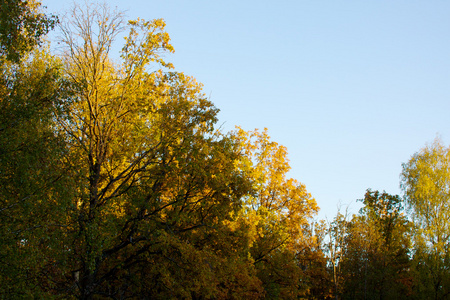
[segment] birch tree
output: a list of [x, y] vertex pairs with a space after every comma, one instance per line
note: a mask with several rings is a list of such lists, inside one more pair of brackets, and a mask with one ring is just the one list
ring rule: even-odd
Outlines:
[[450, 291], [447, 287], [450, 281], [449, 267], [450, 263], [450, 253], [449, 249], [450, 241], [450, 148], [444, 146], [441, 140], [437, 139], [431, 144], [426, 146], [412, 156], [408, 162], [403, 164], [403, 168], [401, 176], [401, 186], [404, 192], [406, 201], [412, 213], [412, 217], [416, 228], [415, 237], [416, 258], [419, 260], [418, 265], [422, 271], [427, 273], [426, 279], [420, 282], [429, 282], [430, 288], [423, 287], [429, 290], [427, 297], [438, 299], [448, 297]]

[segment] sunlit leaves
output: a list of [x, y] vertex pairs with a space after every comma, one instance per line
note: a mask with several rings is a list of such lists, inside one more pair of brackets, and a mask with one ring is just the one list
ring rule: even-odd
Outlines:
[[428, 145], [413, 155], [409, 161], [403, 165], [403, 170], [401, 175], [402, 185], [407, 203], [411, 209], [415, 228], [414, 236], [416, 253], [415, 262], [422, 280], [422, 287], [436, 298], [448, 294], [448, 290], [443, 282], [448, 282], [449, 274], [449, 265], [450, 225], [449, 221], [450, 215], [450, 153], [449, 148], [444, 146], [440, 140], [436, 139], [432, 144]]
[[405, 192], [408, 205], [413, 209], [416, 222], [426, 237], [426, 241], [437, 251], [442, 251], [449, 242], [450, 235], [449, 231], [450, 205], [449, 207], [450, 191], [450, 150], [444, 146], [440, 140], [435, 140], [434, 143], [424, 148], [412, 156], [408, 163], [403, 164], [402, 181], [402, 186]]
[[305, 233], [311, 219], [318, 209], [315, 201], [307, 191], [304, 185], [291, 178], [287, 178], [287, 173], [290, 168], [288, 161], [286, 148], [270, 140], [267, 130], [248, 132], [238, 128], [236, 132], [243, 156], [237, 164], [238, 168], [247, 174], [252, 180], [254, 193], [247, 198], [246, 206], [249, 211], [254, 211], [258, 217], [255, 229], [256, 233], [255, 240], [252, 244], [251, 253], [258, 271], [258, 275], [262, 281], [268, 298], [290, 298], [307, 293], [309, 286], [300, 284], [307, 279], [302, 271], [300, 263], [308, 251], [303, 250], [312, 246], [305, 239]]
[[[270, 140], [266, 131], [224, 133], [215, 128], [218, 110], [202, 91], [202, 86], [193, 78], [172, 70], [173, 66], [164, 59], [164, 54], [174, 51], [162, 19], [147, 21], [139, 19], [125, 23], [122, 14], [105, 6], [86, 3], [83, 7], [76, 4], [61, 25], [61, 55], [57, 58], [50, 56], [47, 51], [37, 51], [25, 56], [25, 48], [18, 47], [15, 55], [23, 60], [2, 61], [0, 140], [2, 144], [0, 214], [3, 247], [0, 251], [1, 266], [6, 266], [0, 275], [7, 287], [16, 276], [15, 292], [20, 291], [28, 279], [27, 296], [39, 298], [55, 295], [90, 299], [99, 295], [112, 298], [139, 297], [156, 299], [181, 298], [249, 299], [258, 298], [293, 298], [310, 293], [313, 272], [303, 270], [314, 260], [323, 260], [318, 241], [309, 224], [318, 207], [302, 183], [286, 177], [289, 167], [286, 148]], [[36, 11], [39, 21], [35, 37], [39, 37], [54, 25], [54, 20], [38, 13], [38, 4], [32, 1], [19, 14]], [[121, 32], [129, 30], [119, 58], [113, 60], [114, 43]], [[24, 40], [31, 49], [39, 40]], [[19, 26], [18, 30], [24, 34], [27, 28]]]

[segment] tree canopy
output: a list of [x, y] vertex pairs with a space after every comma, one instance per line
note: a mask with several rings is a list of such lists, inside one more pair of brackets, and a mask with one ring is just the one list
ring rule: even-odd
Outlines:
[[[289, 176], [290, 167], [286, 148], [270, 138], [268, 129], [247, 131], [239, 127], [228, 133], [217, 127], [219, 109], [204, 95], [201, 84], [192, 77], [177, 71], [166, 58], [174, 50], [162, 19], [125, 21], [124, 14], [103, 4], [74, 5], [66, 20], [45, 14], [40, 1], [7, 0], [1, 3], [0, 27], [0, 298], [93, 299], [379, 299], [425, 298], [448, 299], [450, 294], [448, 214], [449, 178], [449, 150], [438, 140], [416, 153], [404, 164], [401, 179], [404, 197], [368, 189], [362, 201], [363, 207], [357, 214], [339, 213], [329, 222], [314, 220], [319, 208], [305, 185]], [[52, 53], [45, 35], [59, 25], [61, 53]], [[113, 45], [122, 34], [125, 38], [120, 53], [113, 53]]]

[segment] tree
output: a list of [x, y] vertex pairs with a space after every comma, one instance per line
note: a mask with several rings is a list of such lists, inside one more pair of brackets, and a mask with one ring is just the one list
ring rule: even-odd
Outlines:
[[352, 219], [348, 224], [348, 234], [346, 238], [344, 257], [341, 263], [341, 269], [345, 276], [344, 289], [341, 298], [348, 299], [400, 299], [411, 296], [412, 278], [411, 279], [409, 252], [410, 246], [409, 223], [403, 212], [402, 200], [397, 196], [368, 189], [363, 200], [364, 205], [358, 215], [354, 215]]
[[[267, 133], [237, 131], [225, 134], [215, 129], [218, 110], [205, 96], [195, 79], [173, 70], [173, 66], [162, 58], [165, 53], [173, 51], [163, 20], [124, 22], [122, 13], [110, 10], [106, 5], [75, 6], [70, 17], [61, 24], [63, 53], [55, 58], [41, 43], [41, 38], [57, 21], [38, 12], [38, 2], [6, 2], [15, 10], [12, 16], [19, 21], [2, 20], [10, 32], [1, 36], [1, 42], [20, 35], [19, 44], [2, 45], [0, 100], [0, 267], [0, 298], [45, 298], [62, 297], [82, 299], [104, 298], [195, 299], [232, 299], [289, 298], [322, 294], [311, 289], [315, 283], [324, 284], [320, 272], [314, 272], [314, 266], [324, 266], [324, 258], [320, 248], [320, 230], [314, 230], [310, 222], [318, 207], [304, 185], [286, 176], [289, 169], [285, 148], [271, 141]], [[110, 53], [115, 40], [125, 29], [129, 30], [119, 59], [114, 59]]]
[[[290, 168], [288, 161], [286, 148], [271, 140], [266, 129], [262, 132], [256, 131], [246, 132], [239, 127], [235, 133], [240, 143], [243, 156], [238, 166], [245, 173], [247, 177], [252, 179], [254, 193], [246, 199], [246, 209], [257, 215], [256, 228], [257, 234], [250, 251], [253, 258], [258, 272], [258, 276], [262, 282], [266, 293], [266, 298], [273, 299], [277, 298], [288, 299], [307, 294], [309, 286], [305, 284], [307, 277], [302, 269], [311, 266], [309, 262], [312, 250], [315, 245], [305, 238], [312, 238], [308, 232], [311, 219], [318, 209], [316, 202], [307, 191], [305, 186], [296, 180], [286, 176]], [[305, 262], [306, 265], [302, 266], [300, 262]]]
[[[0, 251], [1, 275], [1, 287], [10, 290], [24, 284], [18, 291], [24, 292], [31, 288], [37, 278], [29, 278], [29, 270], [43, 264], [51, 254], [46, 253], [50, 244], [57, 239], [50, 238], [59, 235], [61, 219], [64, 214], [65, 201], [70, 193], [69, 180], [61, 163], [65, 156], [65, 148], [62, 137], [53, 131], [53, 118], [59, 96], [59, 63], [43, 50], [36, 50], [28, 59], [19, 66], [12, 66], [8, 63], [2, 64], [2, 90], [0, 94], [0, 170], [0, 218], [1, 242], [3, 246]], [[42, 251], [35, 251], [41, 247]], [[12, 280], [16, 284], [9, 284]]]
[[326, 256], [327, 252], [325, 240], [327, 233], [327, 223], [323, 220], [318, 221], [312, 221], [306, 229], [304, 233], [304, 240], [302, 244], [302, 248], [297, 252], [297, 258], [299, 262], [299, 265], [303, 272], [303, 275], [301, 279], [304, 287], [306, 287], [307, 291], [303, 297], [307, 299], [331, 299], [333, 294], [333, 280], [328, 265], [328, 260]]
[[70, 185], [61, 163], [66, 153], [63, 136], [54, 131], [54, 118], [64, 106], [60, 100], [65, 82], [61, 76], [61, 65], [57, 58], [51, 56], [45, 45], [40, 46], [43, 36], [53, 23], [39, 11], [39, 2], [3, 1], [0, 17], [0, 173], [0, 249], [0, 298], [39, 297], [39, 269], [57, 258], [53, 250], [60, 246], [58, 241], [64, 221], [65, 200], [70, 192]]
[[[178, 298], [254, 298], [261, 294], [260, 282], [254, 274], [254, 268], [248, 255], [241, 255], [240, 245], [246, 244], [247, 237], [234, 228], [234, 217], [241, 208], [242, 198], [250, 194], [252, 184], [234, 165], [241, 157], [239, 145], [232, 136], [222, 134], [214, 129], [218, 109], [201, 93], [201, 87], [193, 78], [169, 70], [173, 67], [162, 59], [161, 53], [173, 51], [162, 20], [145, 21], [140, 19], [124, 25], [122, 13], [110, 11], [106, 6], [87, 5], [85, 9], [76, 6], [72, 12], [73, 18], [62, 24], [63, 44], [67, 47], [63, 60], [65, 76], [71, 81], [70, 97], [65, 100], [70, 104], [66, 114], [58, 118], [58, 130], [65, 133], [70, 156], [67, 162], [76, 186], [76, 194], [73, 198], [65, 234], [67, 263], [54, 266], [52, 281], [54, 285], [53, 292], [72, 294], [81, 299], [91, 299], [95, 296], [117, 297]], [[113, 63], [109, 53], [115, 37], [125, 27], [130, 28], [121, 55], [121, 64]]]
[[429, 282], [432, 287], [424, 290], [430, 290], [429, 298], [432, 294], [435, 299], [444, 299], [450, 295], [450, 291], [447, 287], [450, 279], [449, 269], [450, 219], [450, 149], [444, 146], [440, 140], [436, 139], [432, 144], [423, 148], [412, 156], [410, 160], [402, 165], [401, 186], [405, 194], [406, 201], [412, 212], [413, 221], [415, 225], [415, 239], [416, 259], [421, 259], [417, 264], [422, 272], [426, 270], [428, 274], [423, 282]]
[[54, 28], [58, 21], [57, 17], [53, 15], [48, 16], [43, 13], [41, 9], [41, 5], [40, 1], [31, 0], [27, 1], [19, 0], [3, 0], [1, 4], [0, 17], [0, 55], [7, 59], [15, 62], [19, 62], [20, 58], [37, 46], [41, 45], [42, 39], [48, 32]]
[[328, 221], [326, 233], [329, 241], [325, 245], [325, 249], [328, 256], [328, 259], [332, 274], [333, 292], [335, 299], [339, 299], [342, 292], [343, 275], [341, 271], [342, 263], [343, 258], [344, 260], [344, 252], [346, 248], [346, 243], [348, 232], [349, 221], [348, 220], [348, 212], [346, 208], [344, 214], [340, 213], [340, 207], [337, 214], [334, 218], [333, 221], [329, 222]]

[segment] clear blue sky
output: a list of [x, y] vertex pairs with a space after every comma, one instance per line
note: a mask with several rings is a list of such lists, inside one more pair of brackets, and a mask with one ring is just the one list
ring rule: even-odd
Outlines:
[[[319, 218], [334, 217], [338, 203], [349, 204], [355, 213], [359, 206], [354, 200], [362, 198], [367, 188], [383, 190], [393, 194], [400, 194], [399, 177], [402, 163], [439, 134], [446, 144], [450, 139], [450, 1], [381, 1], [243, 1], [183, 1], [117, 0], [108, 2], [110, 6], [127, 11], [128, 18], [164, 18], [176, 52], [166, 58], [175, 64], [176, 69], [194, 77], [204, 84], [204, 91], [221, 111], [218, 120], [225, 130], [232, 130], [236, 124], [247, 130], [267, 127], [272, 139], [288, 148], [291, 169], [290, 176], [304, 183], [321, 208]], [[61, 12], [70, 7], [72, 0], [42, 0], [50, 12]]]

